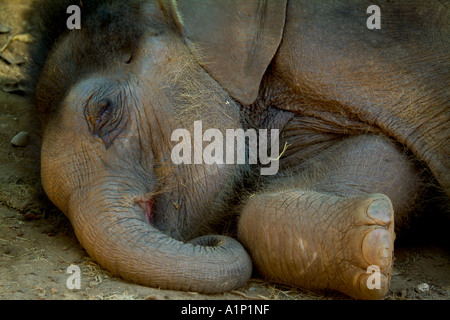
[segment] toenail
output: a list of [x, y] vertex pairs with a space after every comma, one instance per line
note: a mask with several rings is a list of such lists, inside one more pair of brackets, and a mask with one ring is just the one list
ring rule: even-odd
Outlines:
[[361, 299], [382, 299], [387, 294], [389, 287], [389, 279], [383, 274], [377, 273], [379, 274], [366, 274], [361, 276], [359, 280], [359, 287], [362, 294]]
[[365, 259], [368, 264], [372, 265], [376, 265], [383, 270], [389, 265], [392, 252], [391, 243], [391, 237], [390, 233], [386, 230], [382, 229], [375, 229], [366, 235], [363, 241], [363, 254]]
[[392, 217], [392, 212], [390, 203], [387, 200], [383, 199], [375, 199], [369, 206], [367, 210], [367, 214], [372, 218], [378, 221], [380, 221], [384, 223], [388, 223], [391, 221]]

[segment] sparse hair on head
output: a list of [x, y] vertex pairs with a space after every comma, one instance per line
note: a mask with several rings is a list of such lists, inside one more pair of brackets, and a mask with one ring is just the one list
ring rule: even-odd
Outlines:
[[[73, 65], [71, 70], [61, 70], [61, 74], [65, 74], [65, 79], [53, 79], [52, 90], [56, 98], [51, 102], [56, 102], [62, 98], [73, 83], [88, 72], [92, 72], [92, 68], [108, 63], [108, 56], [112, 56], [119, 51], [129, 50], [138, 43], [142, 34], [141, 14], [142, 0], [121, 1], [117, 0], [91, 0], [87, 1], [59, 0], [41, 0], [34, 3], [30, 11], [28, 19], [39, 18], [39, 36], [31, 47], [29, 54], [30, 58], [27, 70], [28, 85], [33, 93], [35, 92], [43, 71], [46, 62], [56, 46], [61, 42], [63, 37], [77, 35], [81, 39], [89, 39], [88, 43], [84, 41], [79, 41], [70, 48], [65, 48], [65, 54], [69, 55], [68, 51], [71, 51], [70, 61]], [[67, 20], [69, 16], [66, 11], [70, 5], [78, 5], [81, 10], [81, 30], [68, 30], [67, 25]], [[39, 110], [39, 113], [51, 113], [57, 106], [46, 102], [45, 110]], [[67, 71], [73, 72], [68, 78]], [[68, 64], [61, 64], [62, 69]], [[32, 98], [37, 99], [34, 94]]]

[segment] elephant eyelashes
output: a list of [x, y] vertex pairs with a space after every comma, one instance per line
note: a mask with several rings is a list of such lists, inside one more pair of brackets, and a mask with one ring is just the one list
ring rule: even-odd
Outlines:
[[133, 55], [131, 53], [128, 58], [125, 62], [125, 64], [130, 64], [133, 59]]
[[94, 135], [96, 135], [101, 138], [107, 149], [111, 145], [113, 141], [123, 129], [125, 127], [121, 124], [121, 120], [114, 102], [107, 98], [95, 102], [95, 103], [90, 102], [85, 110], [85, 115], [88, 125], [90, 132]]
[[108, 120], [111, 116], [112, 111], [112, 107], [111, 103], [108, 99], [104, 99], [99, 102], [97, 107], [98, 109], [98, 114], [96, 118], [96, 124], [101, 128]]
[[100, 129], [106, 124], [111, 117], [112, 111], [112, 102], [108, 99], [103, 99], [97, 102], [90, 103], [85, 110], [85, 115], [89, 125], [89, 128], [93, 134], [99, 134]]

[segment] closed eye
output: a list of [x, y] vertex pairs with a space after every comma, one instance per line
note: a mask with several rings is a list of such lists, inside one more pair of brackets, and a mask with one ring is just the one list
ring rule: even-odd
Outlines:
[[126, 62], [124, 63], [129, 64], [130, 64], [133, 59], [133, 54], [130, 54], [130, 55]]
[[96, 125], [100, 128], [106, 123], [107, 123], [110, 117], [111, 117], [112, 109], [112, 102], [108, 99], [104, 99], [98, 102], [97, 109]]
[[88, 122], [90, 130], [94, 134], [98, 134], [100, 129], [109, 121], [112, 115], [113, 108], [112, 103], [109, 99], [102, 99], [101, 101], [95, 102], [90, 101], [89, 105], [85, 108], [85, 117]]

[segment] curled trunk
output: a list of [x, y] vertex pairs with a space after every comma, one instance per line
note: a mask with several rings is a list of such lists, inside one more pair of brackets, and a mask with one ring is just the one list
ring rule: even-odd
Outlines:
[[231, 290], [245, 284], [251, 276], [252, 266], [250, 258], [245, 250], [239, 242], [229, 237], [216, 235], [203, 236], [186, 243], [176, 240], [161, 232], [147, 222], [141, 212], [134, 207], [126, 208], [125, 212], [118, 212], [112, 208], [104, 213], [84, 207], [80, 207], [70, 217], [78, 238], [91, 257], [111, 272], [133, 282], [144, 285], [166, 289], [189, 291], [195, 291], [203, 293], [217, 293]]

